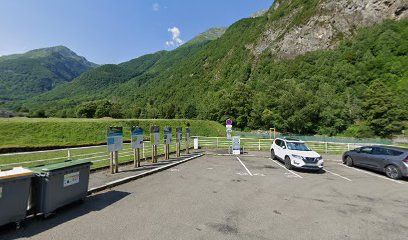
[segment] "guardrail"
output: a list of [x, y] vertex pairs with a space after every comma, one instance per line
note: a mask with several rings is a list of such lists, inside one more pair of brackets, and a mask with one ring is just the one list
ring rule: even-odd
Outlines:
[[[0, 169], [11, 168], [17, 166], [29, 167], [59, 162], [69, 159], [82, 160], [89, 160], [94, 163], [93, 168], [95, 168], [109, 165], [109, 155], [106, 144], [97, 146], [69, 148], [53, 150], [30, 152], [0, 154]], [[318, 142], [306, 141], [307, 145], [312, 149], [320, 153], [332, 154], [337, 154], [359, 147], [366, 145], [376, 145], [374, 144], [367, 144], [328, 142]], [[198, 141], [198, 147], [212, 149], [229, 149], [232, 142], [225, 137], [212, 137], [194, 136]], [[241, 145], [244, 151], [269, 151], [272, 143], [273, 139], [241, 138]], [[119, 164], [133, 160], [133, 151], [131, 148], [131, 144], [127, 143], [119, 153]], [[150, 141], [145, 141], [141, 153], [141, 158], [145, 160], [151, 156], [151, 145]], [[159, 145], [158, 154], [164, 154], [164, 145]], [[175, 151], [175, 142], [171, 144], [171, 149]], [[182, 141], [182, 149], [185, 149], [185, 141]]]
[[[306, 141], [307, 145], [313, 150], [318, 152], [327, 154], [332, 153], [339, 153], [347, 151], [355, 148], [360, 147], [367, 145], [373, 145], [371, 144], [349, 143], [327, 142], [312, 142]], [[199, 147], [204, 148], [208, 148], [229, 149], [231, 146], [231, 140], [229, 140], [225, 137], [212, 137], [194, 136], [194, 138], [198, 139], [198, 143]], [[265, 150], [269, 150], [274, 139], [267, 139], [245, 138], [241, 138], [241, 146], [245, 150], [253, 150], [258, 151]]]
[[[64, 161], [68, 159], [83, 160], [88, 160], [94, 163], [93, 168], [104, 166], [108, 166], [110, 158], [107, 149], [107, 145], [100, 145], [96, 146], [71, 148], [69, 148], [52, 150], [28, 152], [0, 154], [0, 169], [11, 168], [17, 166], [31, 167], [41, 165], [49, 164]], [[133, 151], [130, 143], [123, 143], [123, 149], [119, 153], [119, 163], [127, 162], [133, 160]], [[141, 158], [145, 160], [151, 156], [151, 141], [144, 141], [141, 151]], [[164, 154], [164, 145], [160, 145], [158, 149], [158, 154]], [[171, 149], [175, 151], [176, 147], [175, 142], [170, 145]], [[182, 141], [181, 149], [185, 149], [185, 141]]]

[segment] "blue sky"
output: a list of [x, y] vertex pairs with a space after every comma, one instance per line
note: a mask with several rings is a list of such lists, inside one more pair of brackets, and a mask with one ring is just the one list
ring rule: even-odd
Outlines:
[[249, 16], [253, 13], [271, 7], [273, 0], [205, 0], [201, 1], [191, 0], [54, 0], [0, 0], [0, 55], [26, 52], [33, 49], [59, 45], [65, 45], [77, 53], [98, 64], [123, 62], [145, 54], [165, 49], [169, 50], [175, 48], [179, 43], [188, 41], [198, 34], [212, 27], [221, 27], [228, 26], [240, 19]]

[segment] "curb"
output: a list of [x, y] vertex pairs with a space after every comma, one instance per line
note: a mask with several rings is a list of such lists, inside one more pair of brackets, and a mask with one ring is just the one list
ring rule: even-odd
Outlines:
[[107, 189], [121, 185], [141, 178], [160, 172], [178, 165], [202, 156], [205, 154], [199, 154], [194, 156], [193, 156], [183, 160], [173, 163], [160, 167], [154, 169], [134, 176], [130, 176], [125, 178], [113, 181], [98, 187], [93, 188], [88, 190], [88, 195], [91, 195]]

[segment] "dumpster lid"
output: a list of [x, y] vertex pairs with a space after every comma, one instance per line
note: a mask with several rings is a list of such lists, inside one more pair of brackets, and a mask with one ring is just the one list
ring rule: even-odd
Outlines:
[[21, 167], [16, 167], [12, 169], [4, 171], [0, 171], [0, 179], [7, 179], [14, 178], [18, 177], [27, 176], [33, 175], [33, 172], [31, 170]]
[[84, 160], [68, 160], [64, 162], [47, 165], [34, 167], [29, 169], [35, 172], [48, 172], [76, 166], [85, 165], [87, 164], [92, 165], [92, 162]]

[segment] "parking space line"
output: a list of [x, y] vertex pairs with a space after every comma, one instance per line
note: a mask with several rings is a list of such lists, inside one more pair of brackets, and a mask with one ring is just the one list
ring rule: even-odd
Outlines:
[[269, 158], [270, 160], [278, 165], [290, 173], [299, 178], [303, 178], [303, 177], [297, 174], [291, 170], [288, 169], [284, 166], [278, 162], [273, 160], [274, 159]]
[[239, 157], [236, 157], [237, 159], [246, 170], [250, 176], [254, 176], [253, 175], [245, 165], [240, 159]]
[[346, 180], [352, 182], [352, 180], [346, 177], [342, 176], [341, 175], [330, 171], [325, 168], [324, 170], [329, 173], [333, 175], [337, 176]]
[[391, 181], [399, 184], [403, 184], [405, 183], [392, 179], [379, 175], [363, 170], [347, 166], [343, 164], [338, 163], [338, 165], [340, 165], [344, 167], [358, 171], [369, 175], [384, 179], [385, 180]]

